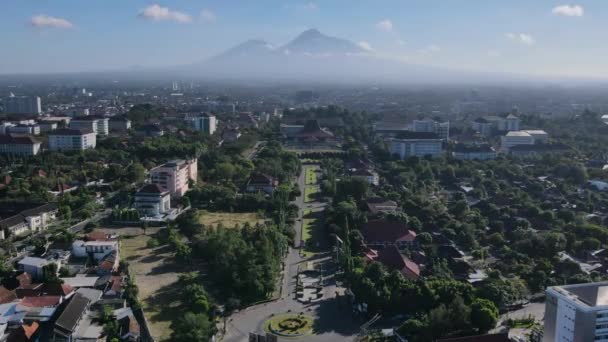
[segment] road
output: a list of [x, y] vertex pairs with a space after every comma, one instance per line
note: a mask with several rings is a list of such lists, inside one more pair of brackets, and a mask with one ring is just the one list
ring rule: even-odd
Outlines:
[[[283, 279], [281, 295], [278, 300], [250, 307], [234, 314], [228, 320], [226, 326], [226, 334], [222, 341], [233, 342], [248, 341], [248, 333], [253, 332], [262, 333], [264, 329], [263, 324], [271, 315], [288, 312], [303, 312], [316, 318], [314, 329], [316, 334], [298, 338], [301, 341], [327, 342], [334, 341], [352, 341], [358, 330], [358, 326], [352, 317], [349, 306], [341, 308], [338, 304], [335, 294], [336, 286], [331, 275], [331, 266], [326, 267], [328, 280], [324, 290], [324, 299], [318, 302], [310, 304], [304, 304], [296, 301], [296, 290], [298, 266], [304, 259], [300, 256], [299, 249], [302, 237], [302, 218], [305, 207], [323, 207], [325, 203], [318, 202], [304, 203], [305, 171], [304, 167], [297, 181], [302, 195], [293, 202], [299, 207], [298, 219], [295, 226], [296, 233], [294, 247], [289, 250], [285, 260], [285, 270]], [[332, 264], [328, 253], [314, 258], [328, 264]]]

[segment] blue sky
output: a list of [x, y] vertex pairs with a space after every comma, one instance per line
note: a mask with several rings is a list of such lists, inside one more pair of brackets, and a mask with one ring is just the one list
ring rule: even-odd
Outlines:
[[257, 0], [167, 0], [158, 2], [139, 0], [1, 0], [0, 5], [0, 73], [84, 71], [91, 70], [111, 70], [134, 66], [157, 66], [183, 64], [203, 60], [248, 39], [261, 38], [277, 45], [282, 45], [307, 28], [316, 28], [326, 34], [348, 39], [369, 47], [379, 56], [421, 64], [445, 66], [450, 68], [501, 71], [527, 74], [608, 77], [608, 65], [606, 37], [608, 33], [608, 1], [600, 0], [579, 1], [574, 3], [540, 0]]

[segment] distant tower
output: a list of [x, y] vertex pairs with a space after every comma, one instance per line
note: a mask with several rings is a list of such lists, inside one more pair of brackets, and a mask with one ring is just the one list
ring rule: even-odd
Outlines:
[[179, 86], [177, 81], [173, 81], [172, 85], [172, 89], [173, 91], [177, 91], [179, 90]]

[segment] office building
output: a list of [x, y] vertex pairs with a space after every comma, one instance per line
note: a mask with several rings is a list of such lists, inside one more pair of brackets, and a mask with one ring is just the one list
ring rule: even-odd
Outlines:
[[456, 159], [465, 160], [488, 160], [495, 159], [497, 155], [493, 147], [487, 144], [477, 145], [469, 145], [459, 144], [454, 147], [452, 152], [452, 156]]
[[189, 118], [190, 121], [194, 130], [202, 132], [208, 135], [212, 135], [216, 131], [217, 125], [217, 121], [215, 116], [207, 113], [203, 113], [197, 116]]
[[41, 130], [39, 125], [37, 124], [19, 124], [14, 126], [13, 126], [6, 129], [7, 132], [11, 134], [16, 134], [35, 135], [39, 135]]
[[109, 126], [109, 130], [112, 132], [126, 132], [131, 129], [131, 120], [125, 117], [111, 117], [108, 122]]
[[14, 137], [10, 135], [0, 135], [0, 153], [5, 154], [28, 156], [33, 156], [38, 154], [40, 150], [41, 143], [30, 136], [16, 136]]
[[159, 217], [167, 213], [171, 210], [170, 194], [169, 191], [164, 190], [157, 184], [147, 184], [140, 189], [139, 191], [135, 193], [134, 200], [134, 207], [143, 217]]
[[5, 99], [5, 112], [11, 114], [36, 114], [38, 115], [42, 113], [41, 101], [40, 97], [20, 96], [12, 96]]
[[528, 133], [524, 131], [512, 131], [501, 137], [501, 150], [504, 152], [508, 152], [512, 147], [520, 145], [534, 145], [535, 141], [534, 137]]
[[440, 122], [430, 119], [425, 119], [423, 120], [414, 120], [411, 125], [411, 131], [416, 132], [421, 132], [434, 133], [438, 135], [441, 139], [445, 140], [449, 140], [449, 131], [450, 125], [449, 121], [444, 122]]
[[49, 149], [52, 151], [67, 151], [93, 149], [96, 147], [96, 134], [90, 130], [68, 129], [58, 129], [48, 134], [49, 142]]
[[550, 287], [546, 291], [545, 314], [543, 342], [575, 342], [598, 341], [608, 342], [608, 282], [591, 283]]
[[510, 114], [506, 117], [496, 116], [486, 116], [475, 119], [471, 124], [471, 128], [476, 131], [483, 135], [487, 136], [492, 135], [493, 131], [499, 132], [503, 132], [520, 131], [520, 120], [515, 114]]
[[189, 189], [189, 182], [196, 183], [198, 178], [197, 163], [197, 159], [195, 158], [190, 160], [173, 160], [150, 170], [150, 179], [151, 183], [159, 185], [163, 191], [169, 191], [172, 197], [177, 198], [181, 198]]
[[70, 128], [75, 129], [80, 129], [89, 130], [101, 136], [105, 136], [109, 134], [109, 118], [104, 117], [92, 116], [84, 116], [73, 118], [70, 122]]
[[436, 133], [420, 132], [404, 132], [399, 135], [399, 138], [391, 139], [389, 141], [389, 149], [391, 154], [398, 155], [400, 159], [403, 159], [416, 156], [417, 157], [423, 157], [428, 156], [435, 157], [441, 155], [443, 152], [443, 141]]

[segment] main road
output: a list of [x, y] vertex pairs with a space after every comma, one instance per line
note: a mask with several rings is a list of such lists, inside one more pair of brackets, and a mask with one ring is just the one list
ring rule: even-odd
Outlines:
[[[305, 260], [300, 254], [299, 248], [301, 247], [303, 223], [303, 214], [306, 208], [314, 208], [323, 207], [326, 203], [320, 202], [305, 203], [304, 190], [306, 186], [306, 166], [298, 177], [298, 184], [301, 190], [301, 196], [297, 197], [294, 203], [299, 207], [295, 228], [296, 234], [294, 240], [294, 246], [290, 248], [285, 260], [285, 267], [280, 298], [273, 301], [249, 307], [236, 313], [229, 317], [226, 323], [226, 333], [222, 341], [233, 342], [246, 342], [250, 332], [264, 333], [264, 323], [271, 315], [289, 312], [302, 312], [315, 317], [314, 334], [302, 337], [297, 340], [325, 342], [334, 341], [352, 341], [358, 330], [358, 326], [347, 305], [340, 307], [335, 296], [336, 286], [332, 276], [327, 277], [324, 290], [324, 298], [320, 301], [306, 305], [296, 300], [296, 292], [298, 265]], [[313, 259], [330, 265], [331, 259], [328, 252]]]

